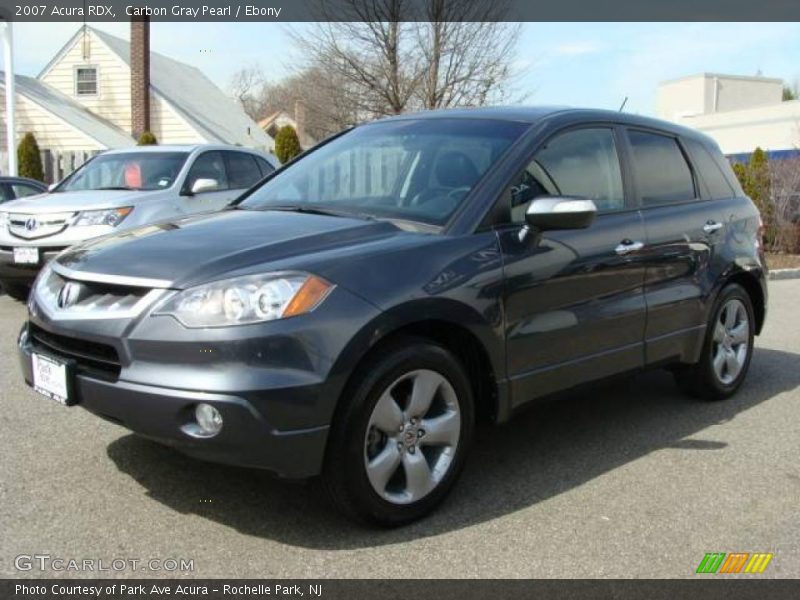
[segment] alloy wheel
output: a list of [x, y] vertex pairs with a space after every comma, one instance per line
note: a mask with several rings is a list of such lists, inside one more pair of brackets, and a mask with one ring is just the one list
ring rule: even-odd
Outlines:
[[732, 298], [724, 304], [715, 323], [713, 335], [712, 363], [714, 372], [719, 381], [725, 385], [731, 385], [740, 374], [745, 365], [749, 350], [750, 328], [747, 310], [742, 301], [736, 298]]
[[455, 457], [461, 430], [461, 413], [457, 395], [451, 383], [440, 373], [426, 369], [410, 371], [398, 378], [383, 391], [374, 408], [368, 424], [364, 448], [364, 457], [367, 476], [373, 488], [383, 499], [395, 504], [408, 504], [419, 500], [432, 492], [448, 473]]

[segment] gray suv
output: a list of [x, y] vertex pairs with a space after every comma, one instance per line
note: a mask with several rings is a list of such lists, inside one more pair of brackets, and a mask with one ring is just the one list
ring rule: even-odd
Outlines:
[[274, 157], [254, 150], [230, 146], [195, 145], [191, 146], [150, 146], [110, 151], [94, 157], [45, 194], [4, 203], [0, 209], [0, 282], [10, 295], [20, 298], [27, 296], [28, 288], [43, 264], [69, 246], [96, 237], [162, 220], [221, 209], [252, 185], [275, 170], [279, 164]]

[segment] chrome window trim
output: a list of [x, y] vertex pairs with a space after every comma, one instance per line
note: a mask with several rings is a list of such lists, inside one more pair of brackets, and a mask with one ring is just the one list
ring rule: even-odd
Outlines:
[[103, 283], [122, 286], [156, 288], [163, 290], [169, 288], [173, 282], [168, 280], [115, 275], [74, 270], [64, 266], [54, 260], [50, 264], [51, 268], [57, 273], [69, 279], [92, 282]]

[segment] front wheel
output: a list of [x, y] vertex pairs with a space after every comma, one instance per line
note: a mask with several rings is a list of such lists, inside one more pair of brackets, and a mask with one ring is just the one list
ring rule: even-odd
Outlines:
[[0, 286], [2, 286], [2, 290], [10, 297], [21, 302], [25, 302], [27, 299], [30, 292], [30, 287], [24, 284], [0, 282]]
[[360, 521], [387, 526], [396, 526], [422, 517], [442, 501], [457, 479], [473, 434], [474, 416], [472, 389], [463, 366], [448, 350], [434, 343], [414, 338], [407, 338], [380, 351], [357, 375], [358, 381], [345, 395], [332, 428], [323, 474], [323, 482], [335, 506], [345, 514]]
[[746, 376], [752, 356], [754, 337], [754, 314], [749, 294], [738, 284], [730, 284], [722, 290], [714, 308], [708, 327], [700, 361], [693, 365], [679, 369], [675, 374], [678, 383], [683, 390], [694, 396], [710, 400], [719, 400], [727, 398], [734, 394], [742, 384]]

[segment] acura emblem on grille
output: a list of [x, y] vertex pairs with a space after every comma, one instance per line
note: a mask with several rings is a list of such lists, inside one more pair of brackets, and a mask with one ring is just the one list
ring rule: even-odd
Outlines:
[[36, 218], [34, 217], [29, 217], [25, 222], [25, 229], [28, 231], [34, 231], [38, 226], [38, 222]]
[[65, 309], [75, 304], [80, 296], [82, 289], [81, 284], [73, 282], [67, 282], [61, 289], [58, 295], [57, 302], [59, 308]]

